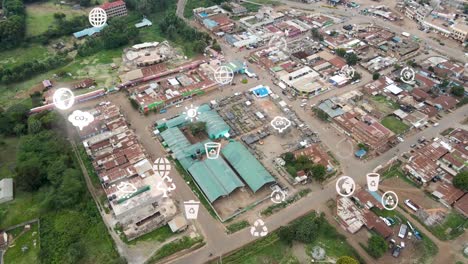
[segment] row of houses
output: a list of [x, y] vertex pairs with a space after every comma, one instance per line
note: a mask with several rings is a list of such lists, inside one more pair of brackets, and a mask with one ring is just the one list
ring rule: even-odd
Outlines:
[[114, 219], [123, 229], [124, 234], [130, 240], [140, 236], [168, 223], [177, 214], [177, 208], [172, 199], [165, 196], [163, 190], [168, 188], [162, 180], [161, 173], [153, 169], [153, 163], [138, 140], [136, 135], [129, 127], [119, 108], [110, 102], [103, 102], [93, 108], [86, 110], [95, 117], [93, 122], [78, 132], [83, 142], [84, 147], [91, 160], [107, 198]]

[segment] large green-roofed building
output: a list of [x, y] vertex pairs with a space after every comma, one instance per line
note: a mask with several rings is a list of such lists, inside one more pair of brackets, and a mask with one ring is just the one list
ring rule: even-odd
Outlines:
[[[198, 111], [197, 118], [192, 121], [197, 123], [197, 121], [206, 123], [206, 130], [208, 135], [211, 139], [215, 139], [223, 137], [229, 137], [229, 132], [230, 128], [219, 115], [215, 110], [212, 110], [210, 106], [205, 104], [198, 107]], [[169, 128], [178, 127], [186, 125], [190, 121], [184, 112], [178, 116], [174, 118], [167, 120], [162, 120], [157, 122], [157, 128]]]
[[191, 144], [187, 139], [180, 129], [176, 127], [172, 127], [174, 128], [169, 128], [161, 133], [161, 135], [165, 142], [169, 147], [174, 154], [176, 159], [182, 159], [188, 157], [195, 157], [198, 151], [201, 154], [205, 153], [204, 143]]
[[244, 186], [241, 180], [237, 177], [235, 173], [222, 158], [210, 159], [194, 163], [188, 170], [211, 203], [221, 197], [227, 196], [236, 189]]
[[242, 143], [235, 141], [231, 141], [221, 150], [222, 154], [231, 165], [254, 192], [258, 191], [261, 187], [268, 183], [276, 182], [274, 178], [263, 166], [250, 152]]

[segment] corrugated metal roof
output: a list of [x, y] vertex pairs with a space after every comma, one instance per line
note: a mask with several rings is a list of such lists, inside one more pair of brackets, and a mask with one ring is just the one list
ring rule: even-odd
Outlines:
[[219, 198], [227, 195], [234, 191], [236, 188], [243, 187], [244, 185], [241, 180], [237, 177], [235, 173], [222, 158], [216, 159], [209, 159], [199, 162], [194, 163], [188, 170], [205, 194], [211, 203]]
[[259, 189], [266, 184], [271, 182], [275, 182], [275, 180], [267, 170], [263, 166], [250, 152], [244, 145], [236, 141], [232, 141], [224, 147], [221, 151], [223, 155], [231, 165], [245, 181], [251, 189], [255, 192]]

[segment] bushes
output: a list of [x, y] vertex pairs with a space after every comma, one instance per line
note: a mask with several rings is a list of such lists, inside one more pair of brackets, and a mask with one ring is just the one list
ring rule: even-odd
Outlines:
[[13, 48], [17, 46], [23, 40], [25, 33], [26, 26], [25, 25], [25, 10], [22, 0], [3, 0], [3, 11], [8, 20], [0, 22], [0, 50], [4, 50]]
[[384, 238], [378, 235], [373, 235], [369, 238], [368, 242], [367, 251], [371, 256], [375, 258], [379, 258], [384, 255], [387, 250], [387, 244]]
[[57, 56], [50, 57], [42, 61], [34, 60], [30, 61], [14, 67], [10, 69], [0, 67], [0, 83], [6, 83], [4, 84], [13, 83], [22, 80], [26, 79], [31, 78], [31, 76], [49, 71], [51, 69], [59, 67], [67, 64], [72, 60], [64, 55], [55, 55]]

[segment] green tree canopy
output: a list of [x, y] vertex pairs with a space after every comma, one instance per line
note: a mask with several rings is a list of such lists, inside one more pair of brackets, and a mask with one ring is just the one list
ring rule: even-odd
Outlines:
[[379, 235], [373, 235], [369, 238], [368, 243], [368, 251], [370, 255], [376, 258], [380, 258], [387, 250], [387, 244], [384, 238]]
[[462, 171], [455, 176], [453, 180], [453, 185], [458, 188], [465, 191], [468, 191], [468, 171]]

